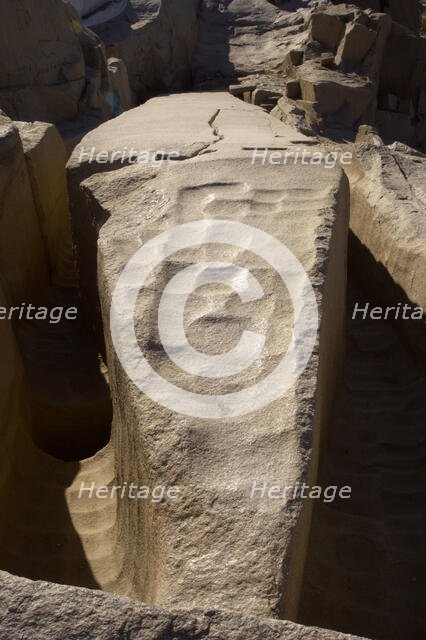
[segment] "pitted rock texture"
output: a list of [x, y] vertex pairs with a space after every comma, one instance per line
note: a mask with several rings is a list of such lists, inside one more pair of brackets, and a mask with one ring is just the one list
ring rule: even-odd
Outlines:
[[10, 640], [29, 638], [33, 640], [124, 640], [198, 640], [202, 638], [209, 640], [296, 640], [364, 640], [354, 636], [312, 627], [305, 627], [290, 622], [261, 619], [252, 616], [211, 610], [204, 612], [199, 610], [189, 611], [171, 611], [139, 605], [129, 600], [115, 597], [98, 592], [40, 582], [33, 582], [0, 572], [0, 632]]
[[[246, 105], [224, 93], [177, 95], [157, 99], [106, 124], [83, 140], [80, 147], [101, 149], [110, 156], [122, 146], [160, 150], [165, 140], [181, 159], [155, 167], [103, 165], [103, 172], [86, 157], [79, 163], [81, 149], [77, 148], [69, 163], [70, 183], [75, 215], [75, 235], [81, 257], [89, 251], [88, 238], [98, 239], [98, 274], [89, 271], [94, 266], [80, 258], [82, 288], [93, 317], [99, 290], [114, 408], [113, 444], [116, 450], [117, 478], [181, 487], [181, 499], [137, 508], [128, 501], [120, 501], [119, 514], [125, 552], [123, 572], [133, 580], [131, 595], [150, 603], [187, 607], [199, 606], [251, 611], [260, 615], [296, 616], [310, 516], [310, 505], [251, 498], [252, 481], [290, 485], [305, 478], [315, 480], [320, 434], [329, 413], [341, 361], [345, 287], [344, 273], [348, 206], [346, 180], [341, 170], [310, 166], [302, 175], [297, 167], [253, 164], [251, 146], [294, 148], [294, 132], [252, 105]], [[226, 218], [260, 228], [285, 244], [299, 259], [315, 287], [321, 320], [317, 345], [308, 366], [298, 383], [277, 401], [250, 415], [225, 420], [195, 419], [161, 407], [133, 385], [117, 360], [110, 337], [109, 318], [111, 298], [120, 273], [139, 246], [161, 232], [186, 221]], [[186, 309], [188, 337], [198, 349], [211, 354], [228, 350], [239, 338], [242, 327], [264, 328], [269, 357], [226, 381], [209, 379], [209, 394], [225, 393], [255, 384], [261, 371], [265, 376], [286, 352], [293, 318], [287, 295], [267, 265], [249, 250], [214, 245], [207, 249], [181, 251], [167, 260], [139, 299], [135, 320], [141, 348], [159, 374], [192, 391], [203, 392], [202, 380], [176, 369], [162, 349], [156, 327], [159, 298], [168, 280], [186, 266], [207, 259], [235, 262], [255, 272], [265, 291], [264, 306], [248, 305], [246, 310], [224, 291], [196, 289]]]

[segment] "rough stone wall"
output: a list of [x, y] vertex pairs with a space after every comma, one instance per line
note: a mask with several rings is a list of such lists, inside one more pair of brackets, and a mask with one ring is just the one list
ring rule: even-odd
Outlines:
[[[10, 478], [14, 461], [14, 452], [19, 445], [19, 435], [30, 426], [30, 414], [26, 396], [24, 369], [15, 336], [10, 321], [1, 321], [0, 326], [0, 337], [2, 348], [2, 367], [0, 379], [0, 409], [1, 423], [0, 458], [2, 462], [0, 470], [0, 498], [3, 504], [7, 499]], [[0, 287], [0, 306], [7, 306], [8, 300]]]
[[41, 3], [37, 11], [34, 11], [34, 3], [28, 0], [17, 3], [3, 0], [0, 4], [1, 21], [0, 26], [0, 41], [2, 45], [2, 71], [0, 79], [0, 108], [4, 109], [8, 115], [16, 120], [35, 120], [54, 121], [75, 117], [78, 112], [79, 101], [85, 86], [85, 63], [79, 40], [80, 23], [72, 7], [68, 4], [51, 0]]
[[44, 244], [47, 254], [50, 277], [57, 284], [68, 285], [72, 283], [74, 270], [71, 238], [69, 208], [65, 168], [67, 160], [67, 153], [63, 142], [55, 126], [50, 124], [41, 122], [29, 123], [18, 122], [17, 125], [22, 142], [30, 180], [32, 192], [36, 208]]
[[[424, 284], [426, 276], [426, 255], [424, 238], [426, 233], [425, 218], [426, 195], [423, 185], [426, 168], [426, 159], [423, 154], [400, 143], [385, 146], [377, 134], [365, 127], [359, 132], [354, 149], [354, 161], [347, 171], [351, 182], [351, 218], [350, 225], [353, 235], [352, 245], [361, 279], [371, 276], [370, 285], [376, 299], [381, 301], [384, 306], [401, 303], [416, 307], [426, 308], [426, 301]], [[400, 320], [396, 324], [401, 335], [416, 360], [423, 369], [425, 354], [425, 336], [424, 321]]]
[[296, 8], [283, 2], [279, 7], [267, 0], [240, 0], [219, 2], [215, 0], [204, 0], [200, 3], [199, 18], [199, 33], [196, 51], [192, 62], [194, 82], [196, 87], [206, 86], [222, 79], [222, 83], [228, 79], [256, 74], [278, 73], [289, 48], [298, 46], [306, 40], [306, 25], [313, 7], [317, 4], [304, 2]]
[[[108, 68], [104, 44], [94, 32], [83, 26], [71, 4], [63, 0], [43, 2], [34, 10], [34, 3], [30, 0], [14, 3], [1, 0], [0, 9], [2, 18], [0, 26], [0, 42], [4, 53], [0, 77], [0, 107], [10, 117], [15, 120], [51, 122], [66, 127], [66, 123], [72, 122], [77, 130], [92, 127], [130, 107], [133, 102], [129, 87], [126, 68], [121, 60], [121, 68]], [[10, 39], [11, 32], [15, 36]]]
[[[0, 237], [0, 272], [4, 292], [10, 304], [21, 304], [40, 294], [49, 282], [47, 254], [43, 241], [41, 228], [35, 205], [22, 143], [18, 130], [10, 119], [4, 116], [0, 116]], [[21, 258], [17, 264], [16, 258], [18, 254]]]
[[[415, 35], [406, 28], [394, 22], [384, 52], [384, 61], [380, 71], [379, 102], [377, 116], [377, 123], [379, 130], [384, 138], [390, 140], [396, 138], [413, 146], [424, 145], [426, 140], [426, 39]], [[405, 54], [401, 58], [401, 50]]]
[[[394, 21], [409, 28], [414, 33], [418, 34], [420, 30], [421, 24], [422, 5], [421, 0], [354, 0], [351, 4], [358, 6], [363, 9], [372, 9], [377, 12], [385, 12], [392, 17]], [[337, 4], [340, 0], [332, 0]]]
[[[0, 498], [2, 506], [0, 529], [0, 567], [20, 575], [94, 587], [98, 585], [85, 559], [99, 543], [88, 540], [83, 552], [84, 528], [92, 515], [91, 504], [82, 509], [71, 486], [79, 471], [85, 477], [88, 468], [73, 461], [95, 454], [108, 440], [110, 420], [110, 400], [107, 386], [99, 371], [99, 358], [94, 343], [76, 320], [49, 324], [47, 320], [34, 320], [35, 307], [78, 307], [75, 270], [71, 244], [65, 168], [66, 154], [62, 140], [54, 126], [46, 123], [15, 123], [5, 116], [0, 116], [0, 289], [2, 361], [0, 375]], [[106, 478], [113, 465], [107, 452], [94, 460], [90, 472]], [[97, 534], [102, 539], [104, 525], [112, 518], [109, 512], [99, 516]], [[108, 570], [114, 572], [114, 549], [108, 556]], [[25, 318], [28, 306], [32, 304], [32, 319]], [[96, 558], [92, 563], [99, 572], [99, 562]], [[113, 516], [115, 505], [113, 501], [109, 506]], [[46, 554], [46, 548], [55, 550]]]
[[311, 627], [305, 627], [289, 622], [279, 622], [246, 615], [215, 611], [171, 611], [139, 605], [127, 599], [122, 599], [98, 592], [40, 582], [33, 582], [0, 572], [0, 629], [3, 635], [11, 640], [31, 636], [32, 640], [64, 640], [116, 640], [124, 637], [128, 640], [197, 640], [201, 638], [208, 640], [280, 640], [363, 640], [354, 636]]
[[130, 85], [140, 102], [157, 93], [167, 90], [181, 90], [189, 88], [191, 83], [191, 60], [196, 44], [198, 28], [197, 8], [199, 4], [197, 0], [133, 0], [124, 14], [108, 23], [94, 28], [106, 45], [108, 55], [123, 58], [128, 70]]

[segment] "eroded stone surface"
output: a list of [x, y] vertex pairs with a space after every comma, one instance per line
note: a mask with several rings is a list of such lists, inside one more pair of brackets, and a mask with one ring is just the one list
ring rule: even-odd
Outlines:
[[0, 106], [12, 119], [28, 121], [38, 120], [58, 124], [75, 120], [74, 127], [82, 129], [87, 125], [86, 120], [92, 118], [97, 124], [120, 112], [125, 105], [114, 105], [114, 96], [108, 73], [104, 44], [94, 32], [83, 26], [76, 12], [71, 4], [62, 0], [55, 2], [51, 0], [36, 7], [28, 0], [17, 5], [5, 1], [1, 3], [2, 19], [0, 30], [0, 42], [4, 53], [2, 61], [2, 75], [0, 81]]

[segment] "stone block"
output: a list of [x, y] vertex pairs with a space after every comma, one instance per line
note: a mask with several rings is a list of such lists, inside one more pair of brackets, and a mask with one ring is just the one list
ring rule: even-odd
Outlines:
[[[87, 284], [96, 282], [101, 304], [115, 412], [115, 439], [120, 477], [129, 477], [130, 451], [135, 483], [148, 476], [153, 484], [180, 484], [183, 499], [160, 507], [144, 506], [132, 526], [132, 554], [123, 563], [134, 575], [134, 588], [141, 598], [166, 606], [224, 607], [236, 611], [250, 610], [262, 616], [294, 615], [298, 606], [308, 529], [303, 524], [309, 516], [309, 504], [291, 506], [252, 494], [253, 482], [291, 484], [303, 477], [315, 477], [317, 450], [303, 443], [316, 442], [330, 411], [337, 372], [340, 368], [343, 333], [346, 237], [348, 208], [346, 179], [339, 168], [252, 163], [253, 148], [298, 147], [309, 141], [253, 105], [246, 105], [226, 93], [174, 95], [155, 99], [113, 120], [88, 135], [81, 144], [109, 152], [121, 146], [159, 150], [165, 144], [181, 153], [194, 148], [192, 156], [162, 167], [110, 166], [100, 174], [95, 164], [79, 163], [78, 147], [68, 163], [77, 244], [87, 252], [87, 238], [97, 229], [92, 247], [98, 247], [98, 277], [87, 262], [80, 262], [83, 291], [92, 310], [96, 308], [96, 292]], [[166, 408], [130, 382], [118, 359], [111, 340], [110, 310], [114, 288], [126, 264], [141, 244], [178, 225], [225, 219], [258, 228], [285, 244], [299, 259], [316, 289], [322, 318], [317, 351], [299, 382], [275, 402], [244, 415], [212, 414], [222, 405], [214, 399], [206, 415], [203, 410]], [[239, 337], [243, 316], [251, 327], [269, 326], [267, 341], [269, 357], [259, 367], [265, 373], [281, 359], [291, 334], [293, 311], [278, 301], [280, 285], [250, 243], [243, 248], [213, 245], [209, 248], [183, 250], [168, 259], [139, 300], [134, 321], [140, 345], [161, 376], [204, 396], [228, 395], [256, 382], [260, 372], [257, 367], [227, 379], [214, 378], [206, 384], [181, 369], [177, 382], [175, 364], [165, 356], [157, 329], [158, 301], [170, 276], [202, 260], [239, 261], [260, 276], [269, 300], [242, 311], [239, 299], [220, 289], [197, 288], [188, 303], [185, 323], [191, 343], [204, 353], [224, 353]], [[323, 353], [332, 364], [321, 372], [317, 367]], [[191, 240], [198, 246], [197, 237], [190, 231]], [[240, 405], [236, 413], [249, 409]]]
[[311, 29], [311, 35], [312, 39], [320, 43], [329, 50], [336, 51], [345, 32], [345, 25], [339, 16], [330, 14], [326, 12], [320, 12], [312, 14]]
[[[393, 280], [404, 292], [409, 301], [426, 309], [426, 297], [424, 283], [426, 275], [426, 249], [424, 241], [426, 234], [426, 222], [423, 209], [426, 204], [426, 194], [423, 187], [426, 168], [426, 158], [402, 145], [396, 145], [396, 149], [390, 149], [376, 140], [373, 145], [369, 142], [357, 144], [354, 169], [363, 173], [357, 173], [358, 179], [361, 174], [363, 179], [357, 180], [353, 194], [353, 206], [351, 216], [351, 226], [354, 233], [369, 250], [376, 262], [384, 266]], [[392, 127], [404, 129], [403, 114], [380, 112], [388, 119], [389, 134]], [[409, 117], [406, 116], [406, 137], [410, 138]]]
[[361, 24], [357, 23], [350, 23], [346, 28], [344, 36], [341, 41], [336, 54], [335, 65], [339, 65], [343, 62], [352, 65], [361, 64], [367, 54], [376, 41], [376, 32]]
[[373, 101], [373, 85], [361, 81], [357, 83], [347, 79], [337, 72], [330, 70], [322, 69], [320, 73], [315, 71], [311, 74], [307, 73], [300, 81], [302, 96], [304, 101], [317, 103], [319, 113], [326, 117], [334, 115], [341, 109], [345, 109], [345, 113], [342, 112], [342, 124], [352, 128], [362, 117], [367, 117]]

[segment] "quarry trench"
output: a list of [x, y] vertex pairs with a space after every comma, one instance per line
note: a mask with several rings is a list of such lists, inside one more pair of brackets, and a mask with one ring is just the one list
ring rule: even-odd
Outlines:
[[[115, 386], [111, 400], [104, 354], [99, 355], [99, 325], [91, 319], [88, 323], [59, 323], [55, 330], [33, 321], [14, 328], [20, 355], [11, 332], [7, 338], [18, 361], [17, 385], [21, 416], [14, 442], [9, 443], [10, 468], [3, 475], [2, 492], [3, 508], [0, 532], [0, 567], [8, 572], [29, 578], [98, 589], [155, 604], [168, 603], [161, 577], [166, 573], [156, 540], [161, 538], [162, 504], [143, 503], [124, 506], [117, 497], [94, 504], [87, 498], [77, 498], [81, 483], [112, 486], [124, 482], [123, 469], [150, 484], [149, 470], [136, 470], [132, 456], [139, 443], [126, 424], [110, 426], [121, 410]], [[334, 412], [320, 448], [318, 480], [324, 485], [341, 484], [354, 486], [354, 501], [330, 506], [314, 505], [311, 525], [308, 517], [304, 523], [309, 543], [298, 605], [291, 617], [299, 622], [385, 640], [418, 640], [422, 632], [421, 617], [426, 585], [419, 587], [418, 566], [426, 566], [423, 545], [426, 517], [423, 497], [426, 489], [421, 472], [426, 456], [423, 432], [426, 415], [424, 378], [402, 337], [389, 322], [351, 320], [354, 300], [371, 299], [370, 283], [359, 282], [359, 254], [350, 249], [349, 256], [345, 373]], [[50, 287], [43, 294], [47, 300], [75, 300], [77, 291], [70, 275], [71, 287]], [[145, 523], [136, 551], [133, 537], [139, 522]], [[95, 219], [94, 234], [98, 234], [107, 217]], [[155, 438], [155, 424], [143, 443], [148, 447]], [[408, 429], [410, 441], [401, 447], [402, 429]], [[95, 264], [97, 256], [87, 255], [89, 269]], [[286, 617], [286, 610], [275, 609], [271, 615]], [[142, 581], [136, 574], [145, 563]], [[242, 604], [231, 602], [230, 608], [240, 609]], [[154, 467], [165, 461], [149, 461]], [[120, 447], [125, 438], [131, 445]]]

